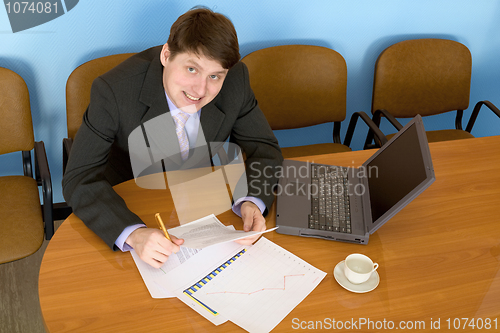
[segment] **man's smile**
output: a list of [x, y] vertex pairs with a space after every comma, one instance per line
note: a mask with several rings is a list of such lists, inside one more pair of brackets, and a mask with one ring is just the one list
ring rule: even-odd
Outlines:
[[187, 98], [193, 101], [198, 101], [202, 98], [201, 97], [197, 98], [191, 95], [184, 91], [183, 92]]

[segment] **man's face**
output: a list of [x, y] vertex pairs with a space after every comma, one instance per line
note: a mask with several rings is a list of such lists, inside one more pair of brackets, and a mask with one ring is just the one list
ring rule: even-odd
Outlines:
[[179, 108], [183, 108], [187, 113], [191, 109], [194, 113], [213, 100], [219, 92], [227, 74], [228, 70], [223, 68], [219, 62], [208, 58], [203, 55], [197, 55], [193, 53], [179, 53], [172, 60], [167, 44], [165, 44], [160, 55], [161, 61], [164, 67], [163, 76], [163, 85], [166, 92], [171, 101]]

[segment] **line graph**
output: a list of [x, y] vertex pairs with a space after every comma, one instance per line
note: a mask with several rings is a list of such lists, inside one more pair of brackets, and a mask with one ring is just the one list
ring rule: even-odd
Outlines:
[[309, 294], [327, 274], [322, 272], [290, 252], [261, 236], [260, 241], [249, 247], [247, 251], [210, 281], [197, 290], [196, 297], [199, 301], [216, 309], [224, 317], [251, 332], [269, 332], [296, 306]]
[[306, 274], [296, 274], [292, 275], [285, 275], [283, 278], [283, 287], [281, 288], [264, 288], [256, 290], [252, 292], [243, 292], [227, 291], [213, 292], [207, 293], [207, 295], [216, 294], [236, 294], [251, 295], [262, 291], [271, 290], [280, 290], [285, 291], [286, 289], [286, 278], [288, 277], [292, 277], [303, 276]]

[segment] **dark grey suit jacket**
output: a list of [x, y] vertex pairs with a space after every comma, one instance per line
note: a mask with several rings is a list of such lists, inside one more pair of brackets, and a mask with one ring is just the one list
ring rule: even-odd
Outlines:
[[[162, 82], [163, 67], [159, 57], [161, 45], [144, 51], [133, 56], [115, 68], [95, 80], [92, 87], [90, 104], [83, 118], [83, 122], [75, 138], [63, 180], [63, 192], [65, 199], [79, 218], [111, 247], [116, 250], [115, 242], [117, 238], [127, 226], [142, 223], [138, 216], [130, 211], [121, 197], [113, 190], [112, 186], [134, 177], [129, 156], [128, 139], [130, 133], [142, 124], [169, 111]], [[208, 104], [202, 110], [200, 122], [207, 142], [224, 142], [229, 136], [231, 141], [239, 145], [246, 155], [246, 166], [247, 178], [254, 181], [247, 195], [261, 198], [268, 209], [274, 200], [271, 188], [277, 181], [276, 177], [265, 178], [275, 174], [271, 170], [280, 166], [283, 159], [276, 139], [257, 103], [249, 84], [247, 67], [242, 63], [238, 63], [229, 71], [219, 94]]]

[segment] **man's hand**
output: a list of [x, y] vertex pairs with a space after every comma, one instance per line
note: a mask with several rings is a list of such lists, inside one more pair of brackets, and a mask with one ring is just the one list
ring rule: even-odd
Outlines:
[[180, 251], [179, 246], [185, 241], [182, 239], [178, 239], [174, 236], [170, 235], [172, 241], [169, 241], [160, 229], [150, 228], [138, 228], [130, 234], [126, 240], [126, 243], [131, 246], [143, 261], [156, 268], [160, 268], [166, 261], [171, 254]]
[[[243, 223], [243, 228], [245, 232], [252, 231], [262, 231], [266, 230], [266, 222], [259, 208], [253, 203], [249, 201], [245, 201], [241, 206], [241, 215]], [[242, 245], [250, 245], [260, 237], [260, 235], [254, 235], [254, 236], [241, 239], [236, 241], [238, 243]]]

